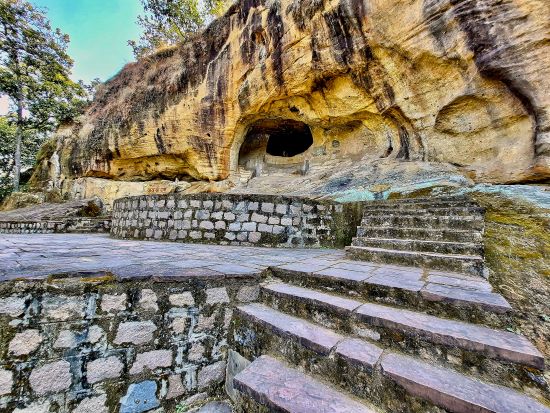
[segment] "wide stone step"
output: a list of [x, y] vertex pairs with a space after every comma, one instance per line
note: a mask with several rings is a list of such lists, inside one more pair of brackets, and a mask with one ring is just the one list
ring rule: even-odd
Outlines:
[[371, 238], [365, 237], [355, 237], [352, 241], [352, 246], [370, 247], [404, 251], [434, 252], [444, 254], [474, 255], [481, 256], [483, 253], [483, 247], [481, 243], [467, 243], [440, 241], [405, 239]]
[[454, 216], [483, 216], [485, 209], [478, 206], [440, 206], [436, 205], [432, 206], [418, 207], [411, 207], [407, 205], [397, 205], [375, 206], [368, 205], [363, 209], [364, 217], [386, 215], [394, 215], [398, 214], [403, 215], [408, 215], [423, 216], [428, 215], [445, 216], [449, 215]]
[[302, 373], [271, 357], [265, 355], [258, 358], [234, 378], [234, 385], [237, 390], [257, 403], [266, 407], [272, 412], [303, 413], [375, 413], [375, 410], [326, 385], [307, 375]]
[[409, 227], [393, 226], [385, 227], [364, 225], [366, 226], [359, 226], [357, 232], [357, 237], [381, 238], [396, 239], [408, 239], [438, 241], [459, 242], [481, 242], [483, 237], [482, 231], [474, 230], [465, 230], [455, 229], [416, 227]]
[[363, 260], [378, 263], [384, 263], [436, 269], [447, 271], [460, 272], [473, 275], [483, 276], [483, 267], [484, 261], [482, 257], [473, 255], [443, 254], [437, 253], [413, 251], [404, 251], [389, 249], [369, 247], [351, 246], [346, 247], [347, 256], [352, 259], [359, 260]]
[[[280, 300], [286, 300], [286, 305], [279, 305], [287, 311], [298, 310], [301, 302], [305, 302], [310, 305], [312, 309], [311, 313], [324, 309], [329, 311], [328, 315], [334, 318], [345, 317], [344, 320], [350, 320], [353, 316], [360, 321], [376, 327], [382, 327], [404, 334], [417, 335], [432, 343], [462, 348], [469, 351], [478, 352], [487, 357], [543, 369], [544, 361], [541, 354], [525, 337], [504, 331], [492, 329], [478, 325], [440, 318], [417, 312], [369, 303], [365, 304], [355, 300], [347, 299], [318, 291], [281, 283], [275, 283], [262, 286], [263, 293], [273, 296]], [[302, 322], [288, 320], [291, 325]], [[314, 330], [314, 326], [309, 326], [309, 330]], [[301, 327], [298, 332], [305, 330]]]
[[[336, 292], [348, 296], [352, 294], [365, 300], [407, 307], [465, 321], [477, 323], [481, 322], [499, 327], [507, 323], [508, 315], [512, 310], [509, 303], [500, 295], [492, 292], [492, 286], [483, 278], [458, 274], [429, 271], [427, 277], [420, 268], [384, 266], [378, 267], [371, 263], [358, 261], [343, 261], [330, 268], [307, 270], [299, 264], [288, 265], [272, 268], [272, 272], [275, 276], [295, 286], [275, 288], [276, 284], [269, 284], [271, 289], [265, 289], [266, 293], [290, 296], [290, 287], [297, 288], [295, 284], [306, 288], [304, 294], [298, 294], [298, 290], [291, 291], [306, 302], [312, 293], [312, 289], [329, 291], [332, 295]], [[348, 300], [349, 306], [355, 305], [355, 300]]]
[[423, 204], [428, 203], [437, 205], [449, 203], [451, 204], [456, 203], [464, 202], [471, 203], [475, 203], [466, 196], [455, 196], [451, 195], [449, 196], [427, 197], [406, 198], [396, 199], [375, 200], [369, 203], [369, 205], [381, 205], [408, 204], [406, 205]]
[[329, 329], [324, 328], [316, 324], [311, 323], [299, 318], [290, 316], [263, 305], [255, 303], [237, 307], [237, 315], [258, 324], [274, 333], [294, 340], [300, 343], [304, 347], [323, 355], [328, 355], [338, 342], [345, 337]]
[[[510, 403], [511, 410], [505, 410], [506, 404], [494, 404], [501, 409], [494, 412], [517, 412], [516, 408], [518, 400], [524, 400], [527, 406], [540, 406], [535, 400], [527, 397], [509, 388], [485, 383], [458, 372], [451, 368], [433, 367], [433, 360], [425, 361], [397, 354], [366, 341], [341, 335], [337, 341], [324, 342], [322, 352], [311, 351], [311, 337], [305, 342], [303, 331], [316, 328], [323, 332], [327, 329], [292, 316], [283, 316], [277, 311], [264, 306], [260, 320], [257, 313], [252, 317], [247, 317], [239, 310], [237, 320], [245, 316], [244, 320], [237, 321], [235, 335], [240, 338], [237, 350], [248, 357], [253, 358], [268, 353], [287, 358], [288, 361], [303, 368], [308, 372], [329, 381], [360, 398], [372, 400], [377, 404], [392, 411], [410, 411], [411, 400], [403, 397], [401, 392], [394, 392], [394, 385], [405, 387], [412, 396], [423, 399], [450, 412], [475, 412], [476, 403], [485, 408], [484, 402], [492, 395]], [[483, 376], [485, 380], [508, 384], [521, 388], [517, 382], [511, 382], [508, 376], [495, 378], [492, 372]], [[356, 306], [350, 302], [339, 303], [331, 299], [329, 305], [338, 307], [344, 310]], [[297, 322], [303, 325], [296, 334], [280, 332], [292, 330], [285, 325], [289, 322], [293, 324]], [[410, 388], [405, 386], [406, 381], [400, 376], [409, 374], [406, 378], [414, 386]], [[320, 301], [320, 297], [313, 297], [303, 294], [308, 299]], [[470, 367], [462, 370], [471, 373]], [[325, 351], [332, 345], [331, 352]], [[430, 377], [432, 381], [422, 382]], [[273, 314], [266, 317], [267, 311]], [[296, 347], [292, 342], [303, 347]], [[420, 408], [415, 400], [414, 405]], [[269, 325], [275, 320], [275, 325]], [[449, 391], [453, 397], [449, 398]]]
[[529, 340], [523, 336], [508, 332], [462, 322], [444, 319], [412, 311], [369, 303], [356, 309], [355, 313], [358, 319], [371, 326], [377, 327], [402, 334], [417, 337], [429, 342], [453, 348], [458, 348], [481, 354], [486, 357], [510, 363], [534, 368], [540, 370], [544, 370], [544, 358]]
[[453, 413], [470, 413], [474, 412], [491, 413], [550, 413], [550, 409], [530, 397], [506, 387], [484, 383], [473, 379], [448, 369], [437, 367], [413, 358], [389, 352], [382, 357], [381, 366], [384, 374], [408, 392], [411, 396], [430, 401], [435, 405]]
[[455, 229], [474, 230], [482, 231], [484, 227], [484, 221], [482, 215], [458, 216], [441, 216], [427, 215], [423, 216], [407, 215], [385, 215], [381, 216], [365, 216], [361, 222], [361, 226], [376, 227], [408, 227], [431, 228]]

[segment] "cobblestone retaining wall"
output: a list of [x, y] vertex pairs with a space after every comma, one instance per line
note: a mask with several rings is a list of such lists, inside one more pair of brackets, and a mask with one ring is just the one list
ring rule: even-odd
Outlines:
[[188, 242], [213, 243], [224, 245], [247, 245], [293, 247], [343, 247], [350, 244], [361, 219], [361, 206], [356, 203], [341, 204], [294, 197], [257, 195], [217, 194], [198, 194], [196, 195], [175, 195], [128, 197], [116, 200], [113, 207], [113, 217], [111, 235], [118, 238], [126, 238]]
[[111, 275], [95, 275], [82, 278], [49, 278], [44, 280], [3, 282], [0, 286], [0, 411], [22, 413], [56, 412], [95, 413], [111, 412], [132, 413], [150, 410], [156, 406], [163, 407], [165, 412], [175, 412], [177, 403], [190, 397], [221, 395], [225, 374], [227, 346], [227, 333], [234, 306], [238, 303], [256, 300], [259, 290], [259, 275], [211, 278], [185, 277], [177, 282], [172, 279], [147, 282], [131, 280], [119, 282]]
[[111, 222], [110, 218], [103, 217], [101, 218], [73, 218], [64, 220], [32, 221], [0, 221], [0, 233], [25, 234], [38, 233], [42, 234], [47, 233], [66, 233], [81, 232], [104, 233], [109, 233], [111, 226]]

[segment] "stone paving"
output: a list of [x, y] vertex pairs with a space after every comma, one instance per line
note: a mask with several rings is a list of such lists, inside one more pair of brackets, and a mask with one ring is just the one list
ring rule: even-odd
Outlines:
[[104, 234], [0, 234], [0, 280], [9, 280], [22, 278], [39, 279], [51, 276], [90, 276], [112, 274], [119, 280], [146, 278], [161, 281], [176, 281], [182, 277], [217, 278], [258, 275], [269, 267], [313, 273], [314, 276], [356, 280], [418, 292], [435, 288], [451, 290], [440, 294], [454, 298], [458, 293], [460, 298], [489, 303], [493, 307], [502, 304], [490, 302], [494, 299], [491, 284], [479, 277], [370, 262], [347, 260], [343, 250], [324, 249], [275, 248], [172, 243], [168, 242], [122, 240], [114, 239]]
[[288, 270], [293, 269], [344, 278], [355, 277], [362, 279], [374, 279], [379, 283], [409, 288], [418, 291], [433, 284], [451, 287], [455, 290], [483, 293], [491, 292], [491, 285], [482, 278], [456, 274], [448, 274], [435, 271], [426, 271], [416, 268], [348, 260], [343, 250], [325, 249], [275, 248], [172, 243], [167, 242], [120, 240], [111, 238], [104, 234], [10, 234], [0, 236], [0, 280], [8, 280], [18, 278], [41, 279], [49, 276], [92, 275], [110, 272], [119, 279], [147, 278], [172, 280], [184, 277], [214, 278], [244, 275], [255, 275], [270, 267], [276, 267]]
[[344, 251], [324, 249], [291, 249], [170, 243], [166, 242], [116, 240], [100, 234], [43, 234], [21, 235], [0, 235], [0, 279], [5, 280], [17, 278], [40, 278], [59, 274], [109, 272], [119, 278], [176, 277], [221, 277], [229, 275], [242, 275], [259, 273], [270, 266], [290, 264], [309, 259], [317, 259], [325, 261], [336, 262], [344, 259]]

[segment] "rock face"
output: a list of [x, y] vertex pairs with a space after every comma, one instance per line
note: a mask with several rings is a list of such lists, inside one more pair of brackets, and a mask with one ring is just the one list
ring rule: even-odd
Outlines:
[[222, 181], [238, 173], [240, 167], [254, 171], [255, 175], [284, 173], [301, 175], [321, 169], [339, 171], [344, 167], [360, 170], [377, 165], [386, 171], [412, 167], [414, 173], [436, 168], [448, 175], [455, 173], [475, 181], [499, 183], [544, 180], [550, 176], [550, 7], [546, 0], [396, 0], [376, 1], [354, 0], [242, 0], [191, 41], [126, 66], [118, 75], [105, 84], [87, 113], [76, 124], [63, 127], [57, 134], [57, 148], [41, 161], [33, 180], [43, 186], [47, 181], [69, 193], [86, 178], [113, 180], [106, 187], [94, 184], [102, 192], [147, 192], [142, 181], [165, 179]]

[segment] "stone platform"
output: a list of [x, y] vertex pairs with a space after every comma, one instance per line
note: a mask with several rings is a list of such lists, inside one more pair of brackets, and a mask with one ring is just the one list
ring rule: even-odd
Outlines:
[[227, 275], [244, 274], [257, 274], [271, 266], [290, 264], [309, 259], [325, 259], [336, 260], [344, 258], [344, 252], [330, 249], [292, 249], [227, 246], [162, 242], [146, 242], [114, 239], [105, 234], [60, 234], [6, 235], [0, 234], [0, 280], [20, 278], [45, 278], [59, 274], [87, 275], [110, 273], [119, 279], [140, 278], [199, 277], [222, 278]]
[[[197, 400], [217, 400], [228, 386], [238, 413], [285, 410], [294, 413], [316, 410], [320, 412], [439, 412], [470, 413], [477, 405], [490, 412], [515, 413], [525, 406], [525, 412], [549, 413], [544, 356], [524, 336], [510, 332], [514, 325], [513, 307], [485, 279], [471, 275], [347, 259], [344, 250], [231, 246], [116, 240], [105, 235], [37, 234], [33, 235], [0, 235], [0, 410], [12, 413], [56, 411], [70, 413], [90, 411], [130, 413], [152, 411], [176, 411], [176, 406], [193, 407]], [[297, 397], [288, 400], [285, 382], [297, 389]], [[239, 360], [237, 353], [254, 362], [250, 365]]]

